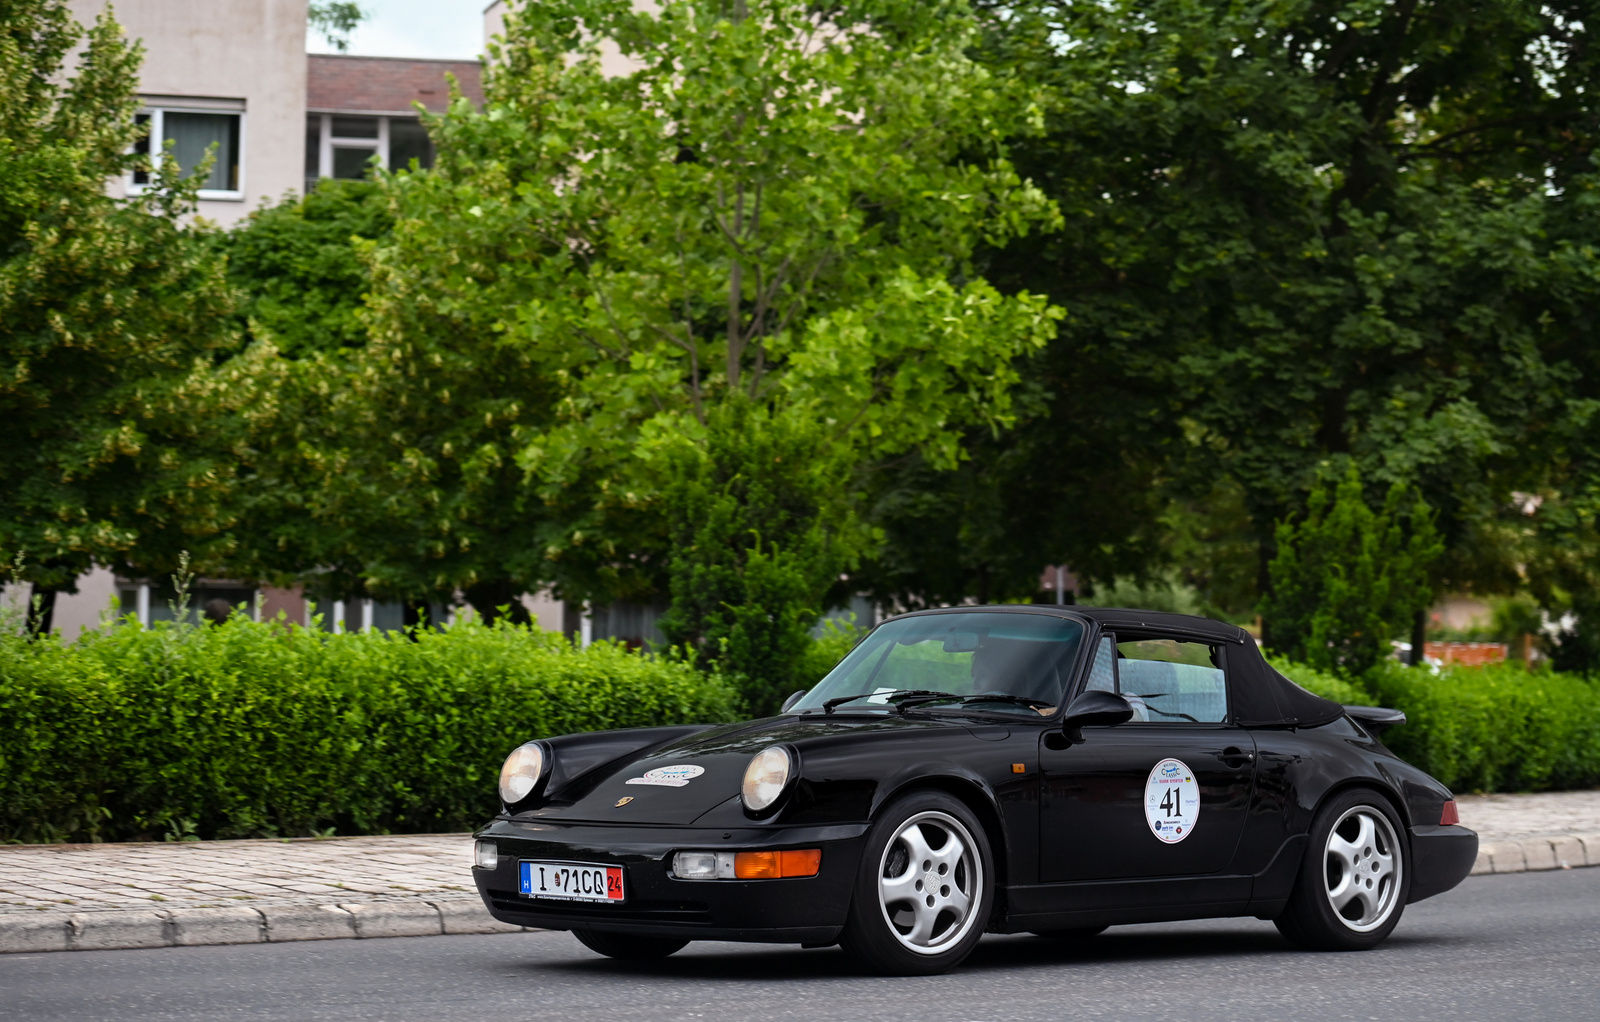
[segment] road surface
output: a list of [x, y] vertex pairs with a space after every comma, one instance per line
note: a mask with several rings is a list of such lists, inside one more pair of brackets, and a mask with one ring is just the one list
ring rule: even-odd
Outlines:
[[600, 958], [563, 933], [432, 937], [0, 956], [0, 1020], [338, 1020], [342, 1022], [476, 1022], [517, 1019], [607, 1022], [638, 1020], [943, 1020], [1170, 1019], [1288, 1019], [1596, 1019], [1600, 1008], [1600, 868], [1468, 878], [1456, 891], [1410, 907], [1393, 937], [1376, 951], [1344, 954], [1301, 953], [1288, 948], [1270, 924], [1248, 919], [1116, 927], [1077, 952], [1031, 936], [990, 936], [960, 971], [928, 979], [887, 979], [857, 975], [841, 951], [718, 943], [696, 944], [659, 964], [627, 965]]

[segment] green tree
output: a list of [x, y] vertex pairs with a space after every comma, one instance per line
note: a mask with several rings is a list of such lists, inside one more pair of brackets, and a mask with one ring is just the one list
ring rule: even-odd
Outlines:
[[[508, 578], [523, 586], [554, 581], [566, 597], [604, 602], [698, 576], [689, 564], [671, 567], [665, 496], [678, 466], [707, 463], [709, 494], [738, 473], [711, 439], [716, 409], [737, 402], [751, 405], [747, 429], [811, 422], [842, 477], [864, 462], [914, 451], [938, 469], [958, 465], [967, 431], [1012, 422], [1018, 358], [1042, 344], [1055, 314], [1039, 297], [1001, 295], [974, 271], [973, 252], [1054, 220], [1054, 210], [1006, 162], [1004, 140], [1028, 127], [1032, 107], [1016, 81], [988, 73], [964, 56], [974, 22], [962, 3], [841, 5], [825, 21], [800, 0], [724, 5], [670, 0], [655, 11], [591, 0], [522, 5], [509, 19], [486, 80], [487, 105], [482, 112], [458, 102], [433, 128], [440, 156], [429, 174], [386, 179], [399, 213], [393, 245], [379, 245], [373, 260], [375, 333], [363, 357], [370, 402], [387, 410], [490, 392], [530, 417], [517, 425], [461, 415], [479, 442], [446, 448], [418, 430], [394, 434], [426, 445], [414, 458], [430, 474], [467, 457], [514, 462], [526, 482], [504, 505], [521, 518], [524, 546], [498, 554]], [[817, 593], [835, 568], [804, 554], [814, 523], [799, 519], [779, 533], [762, 532], [761, 549], [788, 565], [814, 565], [817, 576], [796, 592]], [[700, 625], [706, 615], [684, 602], [675, 620], [704, 640], [728, 624]], [[472, 368], [490, 355], [520, 362], [522, 376], [496, 377]], [[609, 75], [601, 67], [602, 47], [616, 47], [628, 73]], [[747, 522], [731, 516], [725, 548], [746, 545]], [[464, 391], [433, 376], [457, 357]], [[812, 498], [814, 508], [838, 506], [832, 497]]]
[[[48, 616], [57, 592], [96, 562], [136, 575], [169, 573], [185, 548], [211, 563], [226, 552], [231, 468], [227, 408], [214, 365], [233, 344], [228, 317], [234, 300], [205, 227], [181, 224], [193, 208], [195, 183], [182, 181], [170, 155], [158, 163], [133, 153], [139, 50], [106, 13], [87, 32], [72, 20], [62, 0], [3, 0], [0, 4], [0, 432], [8, 439], [0, 453], [0, 551], [22, 556]], [[152, 175], [152, 185], [129, 199], [111, 198], [106, 187], [138, 169]]]
[[293, 358], [312, 352], [358, 347], [366, 342], [366, 329], [361, 317], [369, 277], [357, 241], [387, 238], [393, 223], [387, 197], [374, 182], [326, 179], [305, 197], [292, 196], [275, 205], [263, 207], [218, 239], [228, 258], [228, 279], [243, 295], [239, 311], [248, 336], [270, 338], [281, 356]]
[[343, 52], [348, 49], [349, 35], [366, 16], [367, 12], [353, 0], [310, 0], [307, 12], [308, 25], [320, 33], [330, 45]]
[[[1148, 481], [1206, 518], [1216, 495], [1240, 494], [1252, 527], [1257, 586], [1264, 592], [1276, 522], [1300, 510], [1323, 460], [1352, 458], [1371, 483], [1415, 486], [1438, 512], [1447, 552], [1434, 569], [1440, 586], [1506, 590], [1527, 584], [1516, 567], [1538, 561], [1507, 537], [1531, 526], [1544, 543], [1538, 519], [1585, 497], [1598, 464], [1591, 455], [1598, 369], [1589, 335], [1600, 294], [1600, 221], [1596, 217], [1594, 4], [1273, 0], [1249, 3], [1202, 0], [1031, 0], [991, 5], [982, 59], [1045, 89], [1047, 130], [1012, 147], [1017, 166], [1062, 206], [1065, 230], [1012, 241], [982, 267], [998, 287], [1040, 290], [1071, 311], [1031, 375], [1048, 383], [1053, 401], [1006, 442], [1041, 453], [1068, 436], [1093, 438], [1122, 454], [1131, 470], [1103, 494], [1114, 501]], [[1072, 520], [1079, 475], [1069, 462], [1032, 500]], [[1046, 530], [1025, 530], [1018, 539], [1091, 564], [1098, 551]], [[1517, 494], [1550, 494], [1530, 523]], [[1114, 407], [1079, 400], [1093, 388], [1116, 396]], [[1166, 505], [1159, 499], [1126, 517], [1134, 525]]]
[[1390, 654], [1390, 641], [1409, 630], [1416, 614], [1426, 608], [1433, 597], [1428, 582], [1428, 570], [1443, 548], [1428, 505], [1396, 483], [1391, 486], [1380, 510], [1374, 511], [1365, 500], [1359, 470], [1352, 464], [1330, 493], [1334, 474], [1328, 470], [1312, 489], [1304, 518], [1279, 522], [1276, 537], [1277, 552], [1270, 564], [1271, 592], [1263, 604], [1272, 649], [1295, 661], [1349, 676], [1362, 675]]
[[710, 410], [704, 447], [686, 445], [678, 452], [663, 504], [670, 531], [669, 583], [674, 603], [658, 625], [670, 642], [702, 648], [705, 658], [740, 679], [748, 710], [759, 715], [774, 712], [785, 696], [816, 681], [795, 675], [813, 643], [811, 637], [834, 579], [854, 558], [863, 537], [855, 528], [847, 491], [848, 467], [839, 464], [840, 452], [816, 423], [794, 418], [776, 421], [764, 408], [737, 399]]

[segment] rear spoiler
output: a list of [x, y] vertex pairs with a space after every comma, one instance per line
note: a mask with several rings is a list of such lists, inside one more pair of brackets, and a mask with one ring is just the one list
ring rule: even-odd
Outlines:
[[1390, 708], [1345, 704], [1343, 708], [1346, 714], [1360, 723], [1375, 734], [1394, 726], [1406, 723], [1407, 717], [1403, 711]]

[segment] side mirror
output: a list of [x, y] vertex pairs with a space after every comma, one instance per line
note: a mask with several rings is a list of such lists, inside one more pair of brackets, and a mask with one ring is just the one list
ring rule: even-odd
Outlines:
[[1131, 704], [1121, 696], [1101, 690], [1089, 690], [1076, 697], [1068, 707], [1063, 721], [1062, 728], [1069, 740], [1075, 743], [1083, 741], [1080, 730], [1083, 726], [1107, 726], [1125, 723], [1135, 715]]
[[808, 690], [801, 689], [793, 693], [785, 699], [780, 709], [780, 713], [785, 713], [806, 694]]

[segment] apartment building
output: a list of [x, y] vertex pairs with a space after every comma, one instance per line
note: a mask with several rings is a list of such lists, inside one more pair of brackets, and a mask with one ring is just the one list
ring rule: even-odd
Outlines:
[[310, 189], [318, 178], [362, 178], [373, 160], [386, 169], [406, 168], [414, 160], [422, 169], [432, 166], [433, 148], [416, 112], [417, 104], [433, 113], [443, 112], [449, 101], [449, 79], [453, 76], [466, 99], [482, 104], [481, 64], [477, 61], [438, 60], [332, 55], [309, 55], [307, 77], [303, 188]]
[[[306, 54], [307, 0], [116, 0], [67, 0], [76, 20], [89, 25], [107, 8], [144, 51], [138, 90], [146, 151], [169, 144], [181, 168], [194, 172], [214, 146], [216, 157], [199, 190], [198, 214], [227, 228], [263, 203], [302, 193], [324, 177], [361, 178], [374, 160], [382, 167], [431, 166], [434, 152], [413, 103], [435, 113], [446, 109], [451, 75], [471, 101], [482, 103], [481, 65], [478, 61], [403, 59]], [[300, 589], [279, 589], [237, 580], [200, 579], [188, 596], [192, 612], [243, 605], [262, 615], [308, 623], [314, 611], [328, 628], [398, 629], [408, 621], [402, 605], [370, 600], [329, 600], [315, 607]], [[57, 597], [54, 626], [70, 641], [114, 607], [146, 623], [171, 618], [174, 592], [164, 581], [118, 578], [106, 569], [97, 569], [77, 579], [77, 592]], [[113, 195], [127, 196], [150, 184], [142, 174], [107, 183]], [[533, 612], [551, 617], [550, 601], [541, 601]], [[446, 608], [432, 608], [433, 619], [442, 621]]]
[[[176, 160], [186, 171], [197, 168], [210, 147], [216, 146], [216, 161], [200, 186], [199, 214], [226, 226], [238, 220], [263, 201], [302, 188], [302, 146], [307, 72], [305, 0], [120, 0], [68, 0], [75, 19], [89, 25], [107, 8], [145, 52], [138, 93], [143, 105], [139, 120], [150, 129], [145, 146], [171, 141]], [[109, 183], [114, 194], [132, 194], [149, 183], [140, 175]]]

